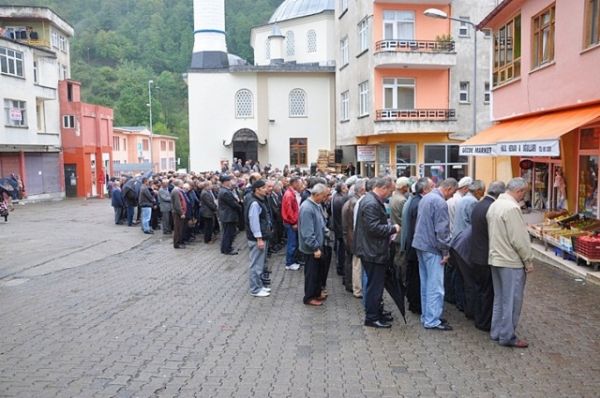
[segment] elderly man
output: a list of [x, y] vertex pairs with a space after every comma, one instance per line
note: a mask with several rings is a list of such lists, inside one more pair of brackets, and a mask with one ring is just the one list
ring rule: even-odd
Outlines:
[[345, 279], [344, 279], [346, 290], [353, 293], [356, 298], [362, 298], [362, 286], [361, 282], [362, 266], [358, 257], [354, 256], [353, 249], [354, 226], [353, 219], [354, 209], [358, 201], [365, 193], [365, 179], [358, 179], [352, 186], [353, 193], [345, 203], [342, 208], [342, 225], [344, 244], [346, 251], [346, 260]]
[[486, 195], [474, 206], [471, 216], [472, 230], [470, 262], [472, 266], [472, 272], [474, 283], [473, 307], [474, 315], [475, 327], [481, 330], [490, 332], [494, 295], [492, 279], [490, 266], [488, 261], [489, 255], [489, 246], [488, 225], [486, 216], [490, 206], [497, 199], [499, 195], [505, 192], [505, 184], [501, 181], [495, 181], [490, 184]]
[[124, 202], [120, 185], [120, 181], [114, 181], [111, 198], [111, 204], [114, 209], [114, 215], [115, 215], [114, 219], [116, 225], [123, 225], [122, 219], [124, 207]]
[[336, 270], [338, 275], [345, 276], [344, 268], [346, 251], [344, 241], [342, 223], [342, 208], [348, 198], [347, 191], [348, 193], [348, 186], [343, 182], [338, 182], [335, 186], [335, 194], [331, 200], [331, 215], [333, 230], [336, 241]]
[[445, 331], [453, 330], [451, 326], [441, 318], [443, 310], [444, 292], [444, 265], [448, 262], [451, 236], [450, 232], [447, 200], [457, 191], [457, 181], [452, 177], [440, 182], [440, 186], [423, 197], [419, 204], [418, 213], [414, 237], [412, 245], [417, 251], [418, 256], [421, 291], [421, 307], [422, 311], [421, 322], [426, 329], [435, 329]]
[[214, 223], [216, 212], [217, 214], [218, 209], [213, 191], [212, 182], [207, 180], [202, 186], [202, 190], [200, 194], [200, 215], [202, 219], [204, 242], [205, 243], [209, 244], [213, 242]]
[[527, 273], [533, 271], [533, 253], [530, 245], [530, 241], [519, 203], [528, 191], [528, 183], [521, 177], [508, 181], [506, 193], [500, 194], [497, 200], [491, 204], [486, 217], [488, 223], [489, 247], [489, 262], [491, 269], [494, 291], [494, 301], [490, 337], [501, 345], [522, 348], [526, 348], [529, 343], [516, 337], [516, 332], [521, 310]]
[[158, 191], [159, 205], [161, 213], [161, 222], [162, 226], [163, 234], [170, 234], [172, 231], [172, 220], [171, 213], [172, 209], [171, 200], [171, 195], [168, 188], [169, 180], [165, 178], [161, 180], [161, 187]]
[[[390, 200], [390, 216], [392, 223], [400, 225], [401, 229], [403, 224], [402, 219], [403, 208], [408, 200], [410, 180], [406, 177], [401, 177], [396, 180], [395, 188], [396, 188]], [[394, 242], [395, 246], [394, 257], [394, 264], [401, 269], [401, 274], [404, 281], [406, 274], [406, 270], [404, 267], [405, 263], [403, 260], [403, 254], [400, 249], [401, 241], [401, 233], [396, 235]]]
[[272, 235], [272, 221], [266, 200], [267, 190], [266, 181], [259, 179], [252, 184], [252, 193], [246, 196], [244, 209], [247, 228], [246, 232], [250, 254], [250, 268], [249, 272], [250, 294], [255, 297], [269, 297], [271, 289], [264, 286], [261, 276], [263, 275], [268, 247], [268, 243]]
[[221, 183], [221, 187], [218, 194], [218, 210], [219, 218], [223, 226], [223, 233], [221, 241], [221, 253], [227, 255], [237, 255], [238, 251], [233, 249], [232, 245], [235, 237], [236, 229], [239, 219], [239, 215], [241, 211], [241, 206], [235, 197], [232, 190], [232, 176], [224, 175], [220, 177]]
[[183, 228], [187, 210], [187, 205], [182, 188], [183, 182], [179, 179], [175, 179], [173, 183], [174, 187], [171, 192], [172, 215], [174, 227], [173, 228], [173, 244], [175, 249], [185, 248], [183, 241]]
[[391, 328], [391, 318], [384, 316], [381, 305], [384, 287], [385, 270], [390, 261], [390, 237], [401, 231], [398, 224], [392, 225], [388, 223], [384, 202], [392, 193], [394, 189], [393, 180], [389, 177], [374, 178], [372, 191], [367, 193], [359, 204], [357, 220], [354, 237], [354, 253], [360, 258], [367, 275], [367, 283], [365, 295], [365, 326], [380, 328]]
[[304, 255], [305, 267], [304, 304], [316, 306], [320, 306], [327, 297], [322, 295], [321, 270], [320, 261], [325, 241], [326, 227], [321, 204], [329, 197], [329, 188], [323, 184], [316, 184], [311, 190], [311, 195], [300, 207], [298, 221], [298, 240], [300, 252]]

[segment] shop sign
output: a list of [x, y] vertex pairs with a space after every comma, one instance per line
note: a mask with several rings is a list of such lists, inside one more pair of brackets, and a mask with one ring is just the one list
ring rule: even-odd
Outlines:
[[368, 145], [370, 146], [357, 146], [357, 161], [362, 162], [375, 162], [376, 160], [376, 146]]
[[494, 144], [490, 144], [486, 145], [472, 145], [474, 146], [461, 145], [459, 150], [461, 156], [492, 156], [497, 154], [496, 145]]
[[560, 151], [559, 140], [555, 140], [551, 141], [535, 141], [513, 142], [501, 142], [497, 144], [498, 155], [509, 156], [560, 156]]

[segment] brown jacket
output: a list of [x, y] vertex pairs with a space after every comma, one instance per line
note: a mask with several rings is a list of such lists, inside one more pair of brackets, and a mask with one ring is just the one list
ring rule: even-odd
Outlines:
[[353, 242], [353, 220], [354, 208], [358, 200], [358, 196], [354, 195], [347, 200], [344, 204], [342, 208], [342, 224], [343, 238], [346, 250], [352, 254]]

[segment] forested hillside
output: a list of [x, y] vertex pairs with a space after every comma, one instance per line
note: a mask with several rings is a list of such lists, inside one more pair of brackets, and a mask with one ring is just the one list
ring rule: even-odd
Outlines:
[[[155, 133], [178, 135], [178, 154], [182, 161], [182, 167], [186, 167], [189, 150], [188, 143], [188, 120], [187, 87], [182, 78], [190, 63], [193, 40], [193, 17], [192, 0], [0, 0], [0, 5], [29, 5], [48, 6], [75, 27], [75, 36], [71, 45], [71, 77], [83, 83], [83, 101], [111, 106], [115, 112], [115, 126], [148, 125], [148, 80], [152, 79], [158, 88], [153, 91], [153, 121]], [[249, 44], [250, 27], [265, 23], [282, 0], [226, 0], [226, 23], [228, 50], [252, 62], [252, 50]]]

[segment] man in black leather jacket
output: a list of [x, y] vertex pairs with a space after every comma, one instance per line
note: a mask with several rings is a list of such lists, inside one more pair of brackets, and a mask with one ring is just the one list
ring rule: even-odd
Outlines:
[[391, 326], [388, 319], [382, 315], [381, 303], [384, 289], [384, 279], [386, 267], [391, 260], [390, 255], [390, 237], [400, 231], [399, 225], [389, 225], [384, 202], [392, 193], [394, 189], [393, 180], [389, 177], [379, 177], [374, 179], [372, 191], [367, 193], [359, 204], [354, 243], [354, 252], [361, 260], [368, 279], [365, 295], [365, 307], [366, 311], [365, 326], [380, 328], [390, 328]]

